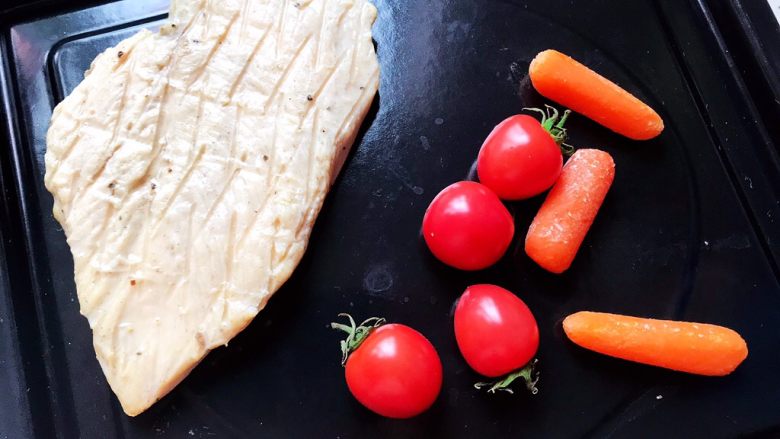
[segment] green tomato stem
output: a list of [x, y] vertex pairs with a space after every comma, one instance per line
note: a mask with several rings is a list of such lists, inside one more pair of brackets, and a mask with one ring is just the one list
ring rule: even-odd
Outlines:
[[523, 368], [517, 371], [511, 373], [497, 381], [493, 382], [480, 382], [475, 384], [474, 387], [479, 390], [489, 386], [487, 393], [495, 393], [498, 391], [502, 391], [513, 394], [514, 392], [510, 385], [519, 378], [522, 378], [525, 382], [526, 388], [534, 395], [538, 393], [538, 389], [536, 385], [539, 379], [539, 373], [536, 369], [536, 366], [539, 360], [535, 359]]
[[556, 108], [549, 105], [545, 105], [545, 109], [535, 108], [523, 108], [524, 111], [532, 111], [540, 114], [540, 124], [551, 136], [561, 149], [563, 154], [567, 156], [571, 156], [576, 148], [566, 143], [568, 136], [567, 130], [564, 126], [566, 122], [571, 114], [571, 110], [565, 110], [562, 116]]
[[346, 317], [349, 321], [349, 325], [334, 322], [330, 325], [332, 329], [340, 330], [348, 334], [346, 339], [340, 341], [340, 346], [342, 353], [342, 366], [345, 366], [349, 355], [356, 350], [373, 331], [375, 329], [385, 324], [386, 320], [384, 318], [374, 317], [365, 320], [358, 326], [351, 315], [344, 313], [339, 313], [338, 317]]

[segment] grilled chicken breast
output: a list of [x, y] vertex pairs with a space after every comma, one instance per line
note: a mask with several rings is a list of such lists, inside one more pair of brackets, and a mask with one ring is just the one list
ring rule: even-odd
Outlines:
[[337, 175], [378, 88], [379, 70], [370, 32], [377, 10], [365, 0], [173, 0], [169, 22], [157, 34], [144, 30], [98, 56], [82, 82], [54, 111], [47, 140], [45, 184], [54, 197], [54, 214], [63, 228], [74, 257], [76, 285], [81, 308], [92, 329], [97, 359], [128, 416], [141, 413], [176, 386], [211, 349], [226, 344], [252, 320], [293, 271], [303, 255], [314, 222], [333, 179]]

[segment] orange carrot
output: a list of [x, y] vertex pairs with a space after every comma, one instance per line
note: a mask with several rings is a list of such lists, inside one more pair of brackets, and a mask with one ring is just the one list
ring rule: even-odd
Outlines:
[[564, 331], [570, 340], [581, 347], [603, 354], [627, 360], [689, 373], [710, 376], [724, 376], [730, 374], [744, 361], [748, 354], [748, 349], [745, 341], [737, 332], [724, 327], [707, 324], [640, 318], [613, 314], [590, 312], [578, 312], [567, 317], [563, 323]]
[[555, 50], [547, 50], [538, 54], [531, 63], [529, 71], [532, 84], [540, 94], [583, 115], [620, 134], [635, 140], [647, 140], [657, 136], [664, 130], [664, 123], [660, 116], [650, 107], [616, 84], [612, 82], [575, 60]]
[[525, 245], [526, 253], [543, 268], [554, 273], [562, 273], [570, 267], [614, 179], [615, 173], [615, 163], [608, 153], [593, 149], [584, 149], [576, 151], [564, 167], [561, 175], [544, 202], [529, 229]]

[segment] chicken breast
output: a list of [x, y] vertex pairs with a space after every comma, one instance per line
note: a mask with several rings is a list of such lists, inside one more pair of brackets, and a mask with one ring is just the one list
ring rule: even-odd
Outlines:
[[377, 9], [365, 0], [173, 0], [169, 22], [157, 34], [144, 30], [97, 57], [82, 83], [54, 111], [48, 136], [45, 184], [54, 197], [54, 215], [62, 225], [74, 257], [76, 285], [81, 308], [92, 329], [97, 359], [127, 415], [138, 415], [167, 393], [212, 349], [225, 344], [248, 325], [290, 275], [304, 254], [314, 221], [377, 91], [380, 73], [370, 33]]

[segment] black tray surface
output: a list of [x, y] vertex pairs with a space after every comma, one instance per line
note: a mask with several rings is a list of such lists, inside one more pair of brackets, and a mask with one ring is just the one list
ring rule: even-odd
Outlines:
[[[25, 371], [20, 350], [16, 321], [18, 313], [12, 298], [9, 277], [9, 266], [7, 258], [6, 245], [10, 230], [7, 226], [10, 222], [9, 213], [6, 208], [0, 208], [0, 395], [4, 395], [0, 400], [0, 438], [5, 439], [18, 436], [24, 437], [32, 435], [32, 429], [24, 375]], [[4, 188], [5, 174], [0, 169], [0, 188]]]
[[[128, 0], [80, 8], [73, 3], [46, 2], [47, 8], [13, 8], [15, 21], [2, 29], [3, 102], [9, 141], [0, 156], [12, 187], [4, 202], [12, 217], [14, 270], [0, 277], [0, 319], [11, 308], [17, 327], [0, 326], [0, 355], [13, 343], [18, 361], [9, 368], [0, 362], [0, 378], [31, 388], [14, 406], [21, 415], [0, 414], [0, 437], [337, 437], [644, 437], [727, 438], [743, 435], [780, 436], [780, 269], [780, 227], [780, 176], [775, 139], [764, 124], [705, 1], [375, 0], [379, 15], [374, 31], [382, 72], [380, 94], [359, 139], [318, 220], [308, 252], [296, 272], [249, 327], [226, 347], [214, 351], [168, 396], [136, 419], [124, 416], [95, 360], [88, 323], [79, 313], [70, 252], [61, 229], [51, 215], [52, 199], [43, 186], [45, 137], [52, 108], [77, 85], [95, 55], [142, 28], [155, 28], [166, 18], [167, 0]], [[528, 106], [544, 105], [526, 80], [527, 66], [537, 51], [558, 48], [605, 74], [659, 110], [668, 127], [660, 138], [645, 143], [631, 142], [577, 115], [569, 123], [573, 145], [602, 148], [615, 156], [617, 179], [572, 269], [562, 277], [546, 273], [525, 256], [521, 242], [542, 198], [509, 205], [517, 221], [518, 237], [507, 255], [495, 268], [467, 274], [444, 267], [430, 255], [418, 235], [424, 210], [437, 192], [452, 182], [467, 178], [481, 143], [496, 123]], [[379, 315], [413, 326], [431, 339], [444, 363], [444, 388], [433, 409], [418, 418], [401, 422], [379, 418], [361, 407], [346, 390], [336, 334], [325, 327], [343, 310], [360, 317]], [[598, 356], [571, 345], [562, 333], [559, 322], [569, 313], [585, 309], [707, 322], [736, 328], [749, 343], [750, 357], [732, 376], [713, 379], [675, 373]], [[493, 282], [515, 291], [535, 312], [541, 331], [539, 395], [484, 395], [471, 388], [478, 377], [464, 364], [453, 339], [451, 308], [466, 285]], [[0, 380], [0, 392], [12, 391]]]

